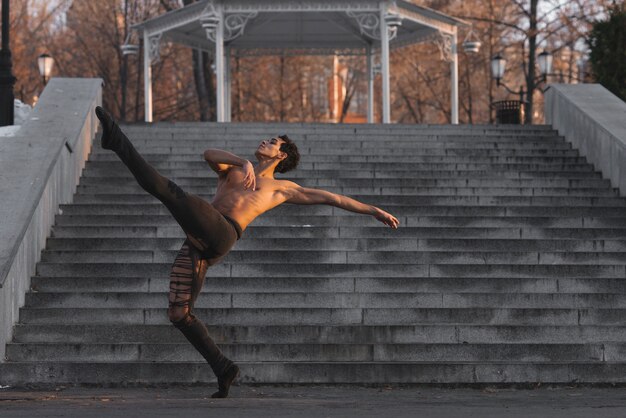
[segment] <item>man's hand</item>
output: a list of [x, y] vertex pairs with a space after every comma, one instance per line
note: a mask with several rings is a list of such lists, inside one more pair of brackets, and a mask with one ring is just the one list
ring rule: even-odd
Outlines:
[[254, 192], [256, 185], [256, 179], [253, 164], [249, 161], [245, 161], [247, 162], [243, 165], [244, 177], [244, 189], [251, 188]]
[[375, 211], [376, 211], [373, 216], [378, 220], [383, 223], [395, 229], [397, 229], [399, 222], [394, 216], [376, 207], [374, 207]]

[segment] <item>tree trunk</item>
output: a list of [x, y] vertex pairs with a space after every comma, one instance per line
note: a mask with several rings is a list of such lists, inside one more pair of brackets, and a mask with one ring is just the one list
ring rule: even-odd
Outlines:
[[280, 114], [279, 118], [280, 122], [284, 122], [286, 115], [285, 107], [284, 86], [285, 65], [286, 66], [285, 60], [285, 56], [281, 54], [279, 68], [280, 72], [279, 95], [280, 104], [279, 108], [280, 110]]
[[206, 94], [206, 98], [208, 105], [208, 116], [207, 120], [215, 121], [217, 120], [216, 107], [216, 91], [213, 71], [211, 67], [213, 60], [207, 52], [202, 52], [202, 73], [204, 80], [205, 90]]
[[530, 0], [530, 12], [529, 16], [530, 20], [529, 30], [528, 34], [529, 44], [528, 67], [526, 85], [527, 83], [527, 95], [526, 99], [527, 103], [525, 117], [525, 124], [532, 124], [533, 120], [533, 98], [536, 87], [535, 82], [535, 59], [536, 51], [537, 29], [537, 10], [538, 0]]
[[[122, 121], [126, 121], [127, 88], [128, 74], [128, 55], [122, 55], [122, 64], [120, 74], [121, 103], [120, 108], [120, 118]], [[128, 32], [128, 0], [125, 0], [124, 3], [124, 17], [123, 15], [124, 27], [123, 38], [126, 39]]]
[[195, 89], [199, 107], [200, 119], [202, 121], [209, 121], [209, 110], [208, 91], [205, 80], [203, 62], [203, 52], [199, 50], [195, 49], [192, 52], [193, 75], [194, 79]]

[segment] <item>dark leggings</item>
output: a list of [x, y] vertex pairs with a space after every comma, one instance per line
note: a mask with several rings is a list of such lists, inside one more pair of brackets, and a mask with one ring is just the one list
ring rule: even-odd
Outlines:
[[143, 159], [125, 136], [121, 133], [119, 145], [115, 151], [134, 176], [141, 187], [164, 204], [184, 231], [187, 237], [177, 255], [170, 273], [169, 304], [168, 315], [171, 322], [177, 327], [208, 362], [217, 376], [221, 376], [232, 362], [224, 356], [209, 335], [206, 326], [192, 314], [192, 308], [203, 284], [208, 267], [217, 263], [227, 254], [241, 235], [241, 228], [236, 222], [217, 211], [212, 205], [199, 197], [184, 191], [175, 183], [162, 175]]

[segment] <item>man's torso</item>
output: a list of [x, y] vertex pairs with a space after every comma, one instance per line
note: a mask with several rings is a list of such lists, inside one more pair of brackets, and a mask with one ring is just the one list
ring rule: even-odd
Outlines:
[[288, 191], [292, 183], [284, 180], [279, 180], [260, 177], [256, 177], [256, 187], [254, 191], [250, 188], [244, 190], [244, 173], [242, 167], [232, 167], [226, 174], [218, 177], [218, 183], [215, 197], [211, 203], [219, 212], [232, 218], [240, 225], [243, 230], [257, 217], [263, 213], [285, 202], [288, 198]]

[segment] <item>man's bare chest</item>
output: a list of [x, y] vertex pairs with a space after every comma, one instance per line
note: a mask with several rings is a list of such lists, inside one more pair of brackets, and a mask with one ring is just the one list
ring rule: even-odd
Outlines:
[[275, 200], [280, 200], [281, 192], [283, 188], [281, 180], [257, 177], [254, 189], [244, 187], [244, 174], [238, 171], [229, 173], [228, 175], [218, 181], [218, 187], [216, 193], [216, 199], [225, 194], [233, 199], [238, 200], [242, 199], [249, 200], [259, 203], [263, 202], [271, 206], [276, 203]]

